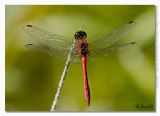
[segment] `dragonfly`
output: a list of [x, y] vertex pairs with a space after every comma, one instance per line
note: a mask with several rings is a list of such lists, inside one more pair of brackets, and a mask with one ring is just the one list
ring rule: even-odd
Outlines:
[[53, 33], [39, 27], [32, 25], [25, 25], [23, 28], [24, 32], [26, 32], [30, 37], [31, 41], [25, 45], [28, 48], [46, 53], [65, 60], [70, 50], [70, 48], [73, 43], [73, 41], [75, 41], [75, 48], [73, 52], [72, 62], [75, 63], [82, 63], [83, 74], [84, 92], [86, 102], [89, 107], [90, 105], [90, 91], [87, 73], [87, 60], [96, 57], [103, 56], [107, 56], [112, 53], [120, 50], [126, 48], [130, 47], [136, 44], [136, 42], [133, 42], [118, 44], [118, 41], [126, 35], [127, 35], [130, 30], [134, 27], [135, 23], [133, 20], [131, 20], [114, 30], [110, 32], [105, 33], [98, 36], [97, 36], [89, 41], [87, 41], [87, 36], [86, 32], [82, 29], [82, 27], [77, 31], [76, 31], [74, 35], [74, 39], [73, 38], [69, 38], [59, 34]]

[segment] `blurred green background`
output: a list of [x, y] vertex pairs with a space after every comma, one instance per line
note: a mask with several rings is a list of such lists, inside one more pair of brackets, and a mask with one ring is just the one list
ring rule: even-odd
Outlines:
[[[130, 42], [134, 41], [139, 43], [135, 46], [105, 57], [96, 58], [96, 60], [88, 62], [88, 71], [89, 83], [91, 91], [91, 106], [88, 108], [84, 98], [83, 87], [83, 77], [81, 64], [73, 64], [71, 65], [64, 84], [57, 108], [57, 111], [105, 111], [109, 112], [118, 111], [155, 111], [155, 54], [155, 6], [149, 5], [143, 5], [134, 6], [136, 5], [116, 6], [88, 6], [90, 5], [82, 6], [71, 6], [67, 5], [61, 6], [57, 5], [53, 6], [40, 6], [6, 5], [6, 20], [5, 27], [6, 31], [5, 48], [5, 92], [5, 105], [6, 111], [49, 111], [51, 107], [65, 63], [64, 61], [40, 52], [28, 50], [24, 45], [26, 44], [28, 37], [22, 30], [22, 26], [25, 24], [34, 24], [43, 27], [49, 31], [67, 36], [73, 38], [74, 32], [78, 30], [85, 19], [85, 24], [84, 28], [88, 35], [88, 39], [91, 39], [97, 35], [111, 31], [122, 25], [132, 19], [136, 21], [136, 25], [122, 41], [125, 42]], [[148, 108], [144, 108], [143, 106], [149, 107], [149, 105], [154, 107]]]

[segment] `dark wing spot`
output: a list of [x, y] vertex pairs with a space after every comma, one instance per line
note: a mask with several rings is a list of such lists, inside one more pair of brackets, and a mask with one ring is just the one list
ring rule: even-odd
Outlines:
[[25, 25], [28, 27], [32, 27], [32, 25]]
[[130, 42], [130, 44], [138, 44], [135, 42]]
[[133, 23], [133, 20], [132, 20], [127, 23], [131, 24]]
[[35, 45], [33, 44], [27, 44], [30, 45]]
[[25, 47], [29, 48], [30, 47], [34, 45], [35, 44], [26, 44]]

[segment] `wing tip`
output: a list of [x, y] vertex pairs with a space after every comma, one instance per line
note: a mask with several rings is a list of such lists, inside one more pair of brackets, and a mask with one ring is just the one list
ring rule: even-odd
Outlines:
[[131, 20], [127, 23], [131, 24], [135, 21]]
[[129, 44], [133, 45], [137, 45], [137, 42], [130, 42]]
[[129, 23], [127, 24], [132, 25], [133, 24], [134, 25], [137, 23], [133, 20], [131, 20], [127, 22]]
[[28, 27], [33, 27], [33, 25], [29, 24], [25, 25]]
[[22, 30], [25, 32], [28, 32], [28, 29], [26, 28], [32, 28], [34, 26], [30, 24], [27, 24], [22, 26]]
[[29, 48], [35, 44], [25, 44], [25, 47]]

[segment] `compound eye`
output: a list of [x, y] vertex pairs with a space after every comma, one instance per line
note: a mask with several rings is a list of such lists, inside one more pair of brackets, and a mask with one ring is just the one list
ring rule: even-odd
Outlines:
[[77, 39], [85, 39], [87, 35], [86, 34], [84, 31], [79, 31], [77, 32], [76, 32], [74, 36], [76, 40]]
[[79, 35], [79, 34], [80, 33], [76, 32], [74, 37], [76, 38], [74, 39], [77, 39]]
[[87, 37], [86, 33], [84, 31], [84, 36]]

